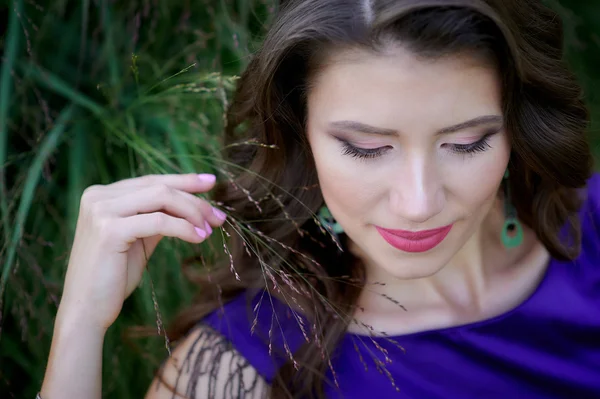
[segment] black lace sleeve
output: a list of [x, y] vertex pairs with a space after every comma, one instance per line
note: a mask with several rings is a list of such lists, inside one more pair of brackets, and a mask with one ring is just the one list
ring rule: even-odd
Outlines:
[[[149, 398], [225, 399], [236, 399], [240, 398], [257, 399], [267, 398], [269, 386], [248, 361], [238, 352], [233, 347], [229, 340], [207, 325], [199, 325], [178, 345], [170, 358], [163, 364], [149, 392]], [[165, 395], [168, 389], [172, 396]], [[154, 396], [151, 395], [153, 389], [156, 390]]]

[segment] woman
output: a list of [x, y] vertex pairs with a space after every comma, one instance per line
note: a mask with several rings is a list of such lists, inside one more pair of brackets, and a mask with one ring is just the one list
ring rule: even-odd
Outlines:
[[146, 259], [164, 235], [199, 244], [225, 222], [230, 235], [227, 267], [215, 270], [204, 280], [198, 304], [180, 317], [170, 336], [179, 342], [148, 391], [147, 398], [363, 397], [438, 398], [600, 398], [600, 231], [600, 177], [592, 174], [590, 149], [585, 137], [587, 117], [580, 89], [563, 62], [561, 24], [556, 14], [534, 0], [293, 0], [285, 3], [263, 44], [242, 77], [230, 112], [225, 144], [259, 142], [263, 145], [228, 146], [227, 159], [237, 167], [236, 177], [212, 190], [219, 210], [193, 195], [213, 188], [214, 175], [145, 176], [85, 190], [41, 398], [100, 398], [101, 340], [140, 278]]

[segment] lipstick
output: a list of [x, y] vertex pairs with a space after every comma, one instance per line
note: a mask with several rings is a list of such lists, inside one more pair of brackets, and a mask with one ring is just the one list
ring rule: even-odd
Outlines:
[[441, 243], [449, 233], [453, 225], [451, 224], [437, 229], [418, 231], [397, 230], [387, 229], [377, 226], [375, 226], [380, 235], [392, 246], [404, 252], [417, 253], [429, 251]]

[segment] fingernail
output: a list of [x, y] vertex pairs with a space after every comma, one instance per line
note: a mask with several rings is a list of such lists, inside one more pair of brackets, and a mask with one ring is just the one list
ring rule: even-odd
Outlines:
[[214, 183], [216, 180], [216, 176], [212, 174], [198, 174], [197, 176], [200, 181], [204, 183]]
[[220, 209], [213, 208], [212, 210], [214, 215], [220, 220], [223, 221], [226, 219], [226, 214], [219, 210]]
[[211, 227], [207, 221], [205, 221], [205, 229], [208, 233], [208, 235], [212, 234], [213, 231]]
[[206, 238], [207, 234], [206, 231], [203, 230], [198, 227], [195, 227], [195, 230], [198, 235], [202, 238]]

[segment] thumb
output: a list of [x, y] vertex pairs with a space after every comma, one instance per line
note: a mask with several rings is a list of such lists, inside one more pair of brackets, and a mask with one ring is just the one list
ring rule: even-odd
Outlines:
[[164, 236], [160, 235], [154, 236], [140, 239], [136, 244], [140, 244], [140, 250], [133, 252], [140, 256], [140, 259], [136, 259], [141, 263], [146, 264], [149, 260], [154, 252], [159, 243]]
[[144, 271], [147, 267], [150, 258], [163, 236], [158, 235], [146, 238], [138, 239], [132, 246], [129, 251], [131, 258], [127, 269], [126, 298], [139, 286]]

